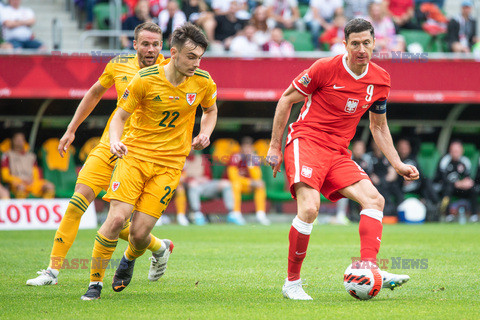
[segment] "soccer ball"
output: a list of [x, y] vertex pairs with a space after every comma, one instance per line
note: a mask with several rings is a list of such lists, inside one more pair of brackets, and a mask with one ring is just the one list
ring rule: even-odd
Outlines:
[[383, 280], [378, 267], [372, 268], [367, 268], [368, 264], [366, 265], [361, 262], [355, 262], [348, 266], [344, 273], [344, 285], [347, 292], [352, 296], [357, 299], [362, 300], [368, 300], [374, 297], [379, 293], [381, 289], [383, 284]]

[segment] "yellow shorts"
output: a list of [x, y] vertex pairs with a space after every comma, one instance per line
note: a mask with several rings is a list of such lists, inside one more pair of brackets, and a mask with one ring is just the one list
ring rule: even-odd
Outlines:
[[181, 175], [181, 170], [163, 166], [150, 162], [140, 160], [128, 155], [117, 161], [107, 193], [104, 197], [105, 200], [117, 200], [134, 205], [135, 210], [152, 216], [158, 219], [163, 213], [167, 207], [179, 183]]
[[94, 191], [95, 195], [98, 195], [102, 189], [107, 190], [109, 185], [113, 169], [117, 159], [110, 151], [109, 148], [101, 144], [99, 144], [91, 151], [78, 175], [77, 182], [89, 186]]

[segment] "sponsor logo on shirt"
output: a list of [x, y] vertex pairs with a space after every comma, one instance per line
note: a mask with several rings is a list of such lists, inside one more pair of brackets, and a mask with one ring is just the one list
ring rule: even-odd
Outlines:
[[158, 95], [152, 100], [154, 101], [161, 102], [162, 100], [160, 96]]
[[123, 82], [128, 82], [128, 80], [127, 76], [125, 76], [120, 80]]
[[112, 183], [112, 190], [115, 191], [119, 188], [120, 184], [120, 182], [116, 182], [116, 181]]
[[345, 108], [345, 111], [348, 113], [354, 113], [356, 111], [359, 101], [360, 100], [354, 99], [349, 98], [347, 101]]
[[304, 165], [302, 166], [301, 175], [307, 178], [311, 178], [312, 176], [313, 169], [307, 166]]
[[127, 100], [128, 97], [130, 93], [128, 89], [126, 89], [122, 97], [122, 99]]
[[197, 94], [195, 93], [187, 93], [186, 96], [187, 103], [191, 106], [195, 101], [196, 97]]
[[308, 75], [309, 74], [305, 74], [305, 75], [301, 77], [301, 78], [297, 81], [301, 84], [306, 87], [308, 87], [308, 86], [311, 81], [311, 80]]

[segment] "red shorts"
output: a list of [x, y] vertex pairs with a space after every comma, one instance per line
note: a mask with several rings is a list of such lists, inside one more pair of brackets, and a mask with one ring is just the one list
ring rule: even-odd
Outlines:
[[294, 186], [296, 183], [303, 182], [315, 189], [331, 201], [336, 201], [344, 197], [337, 191], [363, 179], [370, 179], [362, 168], [353, 161], [347, 149], [341, 150], [333, 150], [308, 139], [297, 138], [292, 141], [286, 146], [284, 156], [286, 173], [293, 198], [296, 198]]

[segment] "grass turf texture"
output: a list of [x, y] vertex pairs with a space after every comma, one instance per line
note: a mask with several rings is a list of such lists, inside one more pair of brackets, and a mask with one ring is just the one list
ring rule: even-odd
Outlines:
[[[294, 319], [337, 318], [380, 319], [405, 318], [420, 319], [478, 319], [480, 315], [478, 260], [480, 253], [480, 225], [435, 224], [431, 225], [385, 225], [379, 258], [428, 259], [428, 269], [394, 270], [390, 260], [388, 271], [409, 274], [412, 278], [406, 285], [393, 291], [384, 289], [371, 301], [357, 301], [347, 294], [343, 286], [343, 272], [359, 251], [358, 226], [315, 226], [301, 276], [309, 281], [305, 291], [314, 297], [314, 301], [293, 301], [282, 298], [281, 290], [286, 272], [289, 224], [266, 227], [252, 225], [241, 227], [226, 225], [214, 225], [199, 227], [162, 226], [154, 229], [154, 235], [174, 240], [175, 248], [170, 259], [167, 272], [160, 281], [151, 283], [147, 279], [150, 251], [137, 260], [133, 281], [122, 293], [114, 293], [110, 286], [114, 269], [107, 270], [102, 297], [99, 301], [81, 301], [80, 296], [85, 293], [89, 280], [89, 269], [61, 270], [58, 286], [30, 287], [25, 285], [26, 280], [35, 276], [35, 272], [46, 267], [51, 248], [54, 231], [0, 232], [0, 258], [2, 269], [0, 297], [0, 319], [21, 318], [62, 319], [153, 319]], [[67, 258], [88, 259], [92, 253], [95, 230], [81, 230]], [[119, 259], [127, 244], [120, 240], [113, 258]]]

